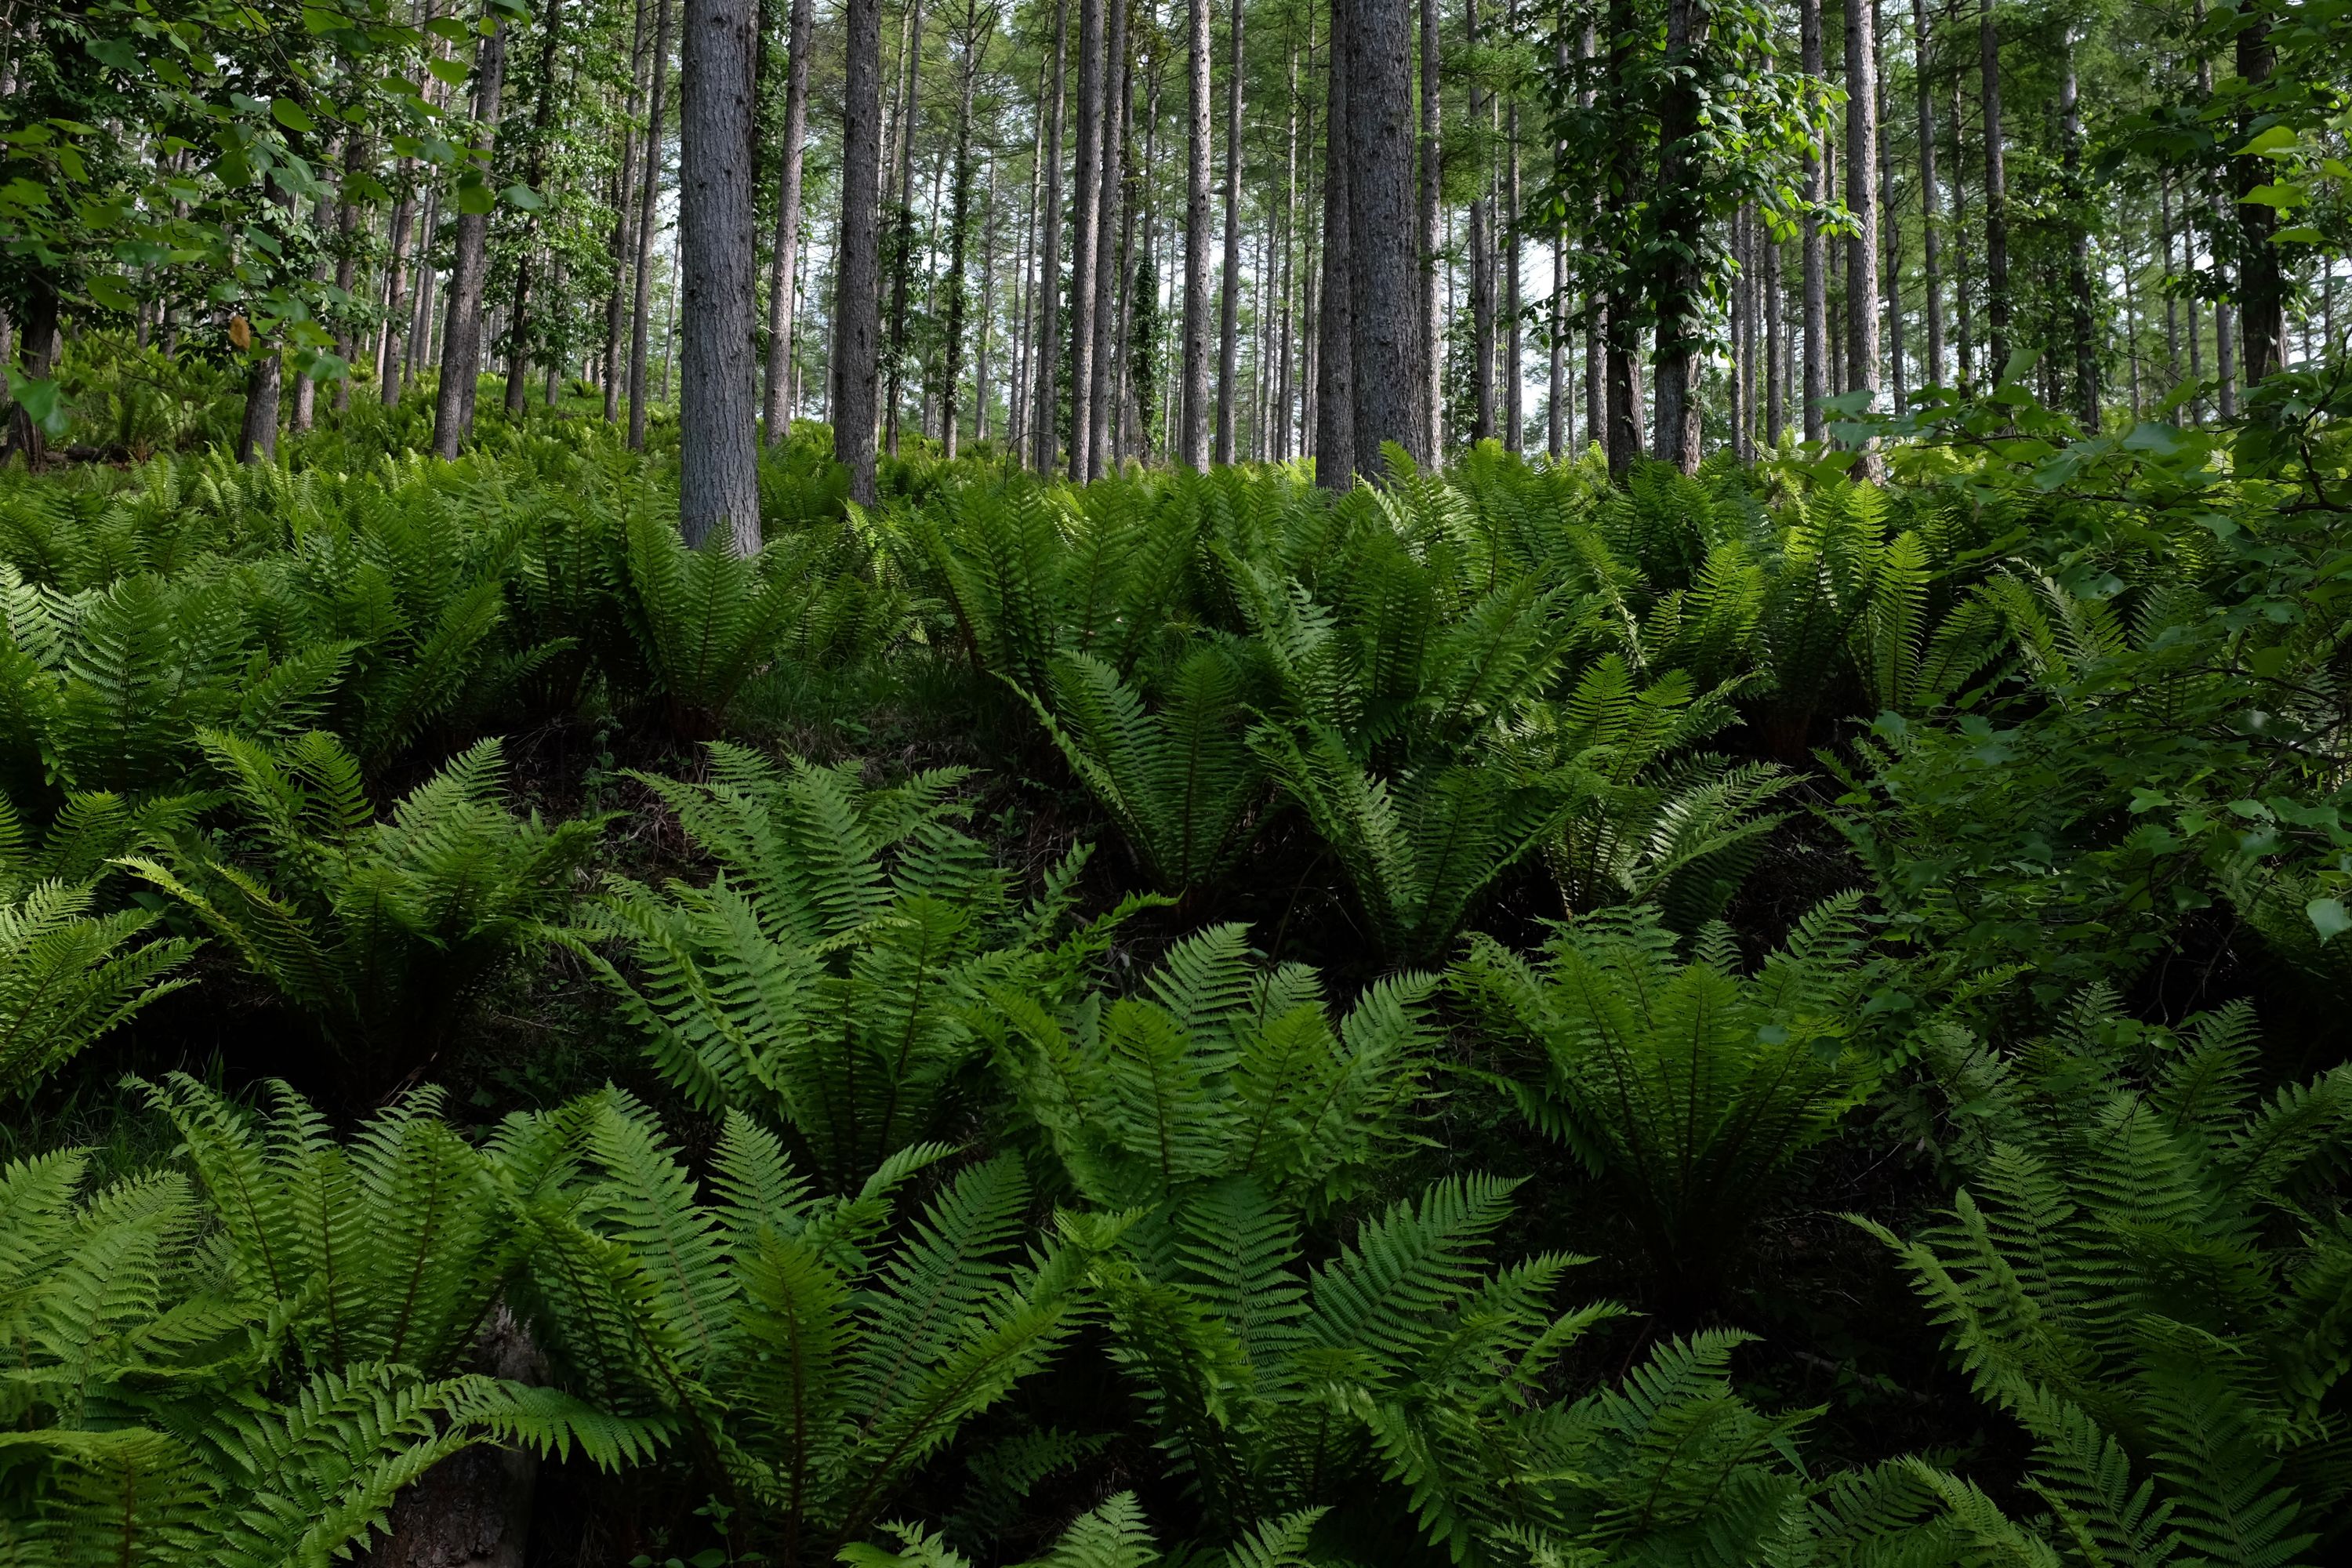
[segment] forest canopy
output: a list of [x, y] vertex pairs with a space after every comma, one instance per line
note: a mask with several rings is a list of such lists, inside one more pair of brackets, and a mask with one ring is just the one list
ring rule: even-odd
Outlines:
[[2352, 319], [2338, 319], [2352, 136], [2352, 0], [0, 0], [0, 1563], [1211, 1568], [2319, 1568], [2352, 1555]]

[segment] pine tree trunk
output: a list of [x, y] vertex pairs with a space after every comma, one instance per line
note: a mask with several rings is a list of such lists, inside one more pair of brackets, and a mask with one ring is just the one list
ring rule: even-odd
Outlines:
[[[1614, 267], [1605, 309], [1605, 450], [1612, 479], [1623, 482], [1641, 450], [1641, 396], [1635, 369], [1638, 353], [1635, 280], [1630, 265]], [[1635, 45], [1633, 0], [1609, 0], [1607, 73], [1611, 122], [1630, 127], [1636, 119], [1630, 72], [1630, 52]], [[1614, 173], [1608, 200], [1607, 227], [1615, 243], [1622, 244], [1633, 226], [1632, 207], [1641, 184], [1640, 153], [1632, 134], [1615, 137]]]
[[1117, 353], [1121, 247], [1117, 241], [1123, 193], [1126, 109], [1130, 85], [1127, 56], [1127, 0], [1108, 0], [1101, 81], [1100, 143], [1095, 243], [1092, 326], [1093, 350], [1089, 376], [1089, 455], [1086, 476], [1096, 479], [1116, 469], [1113, 410], [1118, 390], [1119, 366]]
[[914, 132], [919, 99], [922, 16], [921, 0], [911, 0], [907, 15], [894, 136], [894, 163], [887, 222], [887, 268], [890, 289], [887, 345], [883, 353], [883, 407], [884, 440], [890, 455], [898, 453], [908, 321], [909, 282], [914, 262], [911, 194]]
[[1885, 335], [1885, 376], [1893, 395], [1888, 407], [1898, 413], [1906, 406], [1908, 391], [1902, 288], [1902, 226], [1895, 207], [1892, 148], [1887, 119], [1887, 83], [1885, 61], [1885, 38], [1879, 0], [1870, 0], [1874, 39], [1874, 87], [1877, 111], [1874, 136], [1877, 208], [1883, 253], [1881, 320]]
[[[1957, 384], [1966, 388], [1977, 384], [1974, 348], [1974, 295], [1971, 278], [1964, 128], [1964, 96], [1958, 72], [1955, 73], [1951, 91], [1951, 163], [1952, 220], [1949, 229], [1953, 248], [1953, 340]], [[1956, 13], [1948, 10], [1948, 22], [1956, 20]]]
[[783, 133], [768, 308], [769, 342], [765, 365], [761, 418], [768, 443], [781, 446], [790, 436], [790, 388], [793, 340], [793, 304], [802, 200], [810, 58], [813, 48], [813, 0], [792, 0], [788, 26], [788, 53]]
[[611, 287], [607, 297], [604, 361], [604, 418], [607, 424], [617, 422], [625, 368], [623, 361], [624, 344], [625, 291], [636, 252], [635, 231], [636, 163], [640, 142], [635, 124], [644, 107], [644, 61], [646, 16], [646, 0], [635, 0], [631, 55], [631, 73], [616, 184], [610, 263]]
[[649, 111], [644, 173], [637, 222], [628, 385], [628, 445], [631, 450], [643, 451], [646, 435], [651, 318], [653, 240], [657, 226], [673, 0], [658, 0], [654, 49], [650, 63]]
[[403, 159], [401, 190], [392, 212], [387, 247], [388, 268], [383, 334], [380, 340], [377, 374], [382, 406], [392, 408], [400, 401], [407, 337], [404, 330], [408, 286], [408, 245], [415, 216], [415, 185], [412, 160]]
[[[1803, 382], [1801, 413], [1803, 440], [1818, 443], [1826, 434], [1822, 402], [1828, 395], [1828, 354], [1826, 241], [1818, 220], [1809, 214], [1802, 221], [1801, 251], [1803, 306]], [[1820, 79], [1824, 69], [1820, 0], [1800, 0], [1801, 68], [1807, 77]], [[1817, 145], [1809, 140], [1803, 164], [1806, 199], [1816, 205], [1828, 200], [1826, 163]]]
[[[1604, 351], [1605, 302], [1589, 284], [1584, 294], [1584, 447], [1601, 446], [1605, 452], [1609, 439]], [[1579, 40], [1580, 68], [1576, 96], [1579, 109], [1590, 112], [1594, 103], [1591, 65], [1600, 55], [1593, 13], [1588, 5]], [[1588, 226], [1600, 210], [1597, 205], [1588, 211]]]
[[1506, 110], [1504, 200], [1505, 329], [1503, 335], [1503, 434], [1505, 449], [1517, 455], [1524, 449], [1524, 401], [1522, 296], [1521, 179], [1518, 105], [1514, 95]]
[[[2282, 368], [2286, 286], [2273, 237], [2277, 225], [2277, 208], [2244, 198], [2273, 177], [2268, 161], [2259, 156], [2235, 157], [2232, 167], [2240, 235], [2237, 309], [2242, 376], [2250, 388]], [[2237, 73], [2250, 96], [2241, 101], [2237, 131], [2240, 146], [2252, 139], [2261, 111], [2256, 103], [2275, 66], [2275, 55], [2268, 21], [2253, 9], [2235, 38]], [[2225, 389], [2233, 378], [2224, 372]]]
[[1421, 89], [1420, 198], [1421, 261], [1424, 276], [1421, 294], [1423, 348], [1431, 373], [1424, 391], [1427, 448], [1433, 456], [1444, 451], [1443, 333], [1444, 327], [1440, 218], [1443, 183], [1442, 103], [1442, 15], [1440, 0], [1419, 0]]
[[1057, 356], [1059, 339], [1060, 240], [1065, 82], [1068, 37], [1068, 0], [1056, 0], [1055, 38], [1045, 170], [1042, 178], [1043, 229], [1038, 249], [1038, 315], [1031, 415], [1034, 436], [1034, 466], [1040, 474], [1051, 474], [1057, 457]]
[[1316, 402], [1315, 464], [1318, 485], [1338, 493], [1352, 488], [1356, 463], [1352, 377], [1353, 328], [1350, 321], [1353, 269], [1350, 245], [1351, 200], [1349, 188], [1355, 163], [1349, 145], [1349, 10], [1356, 0], [1331, 0], [1326, 109], [1322, 260], [1318, 289], [1314, 386]]
[[[529, 363], [529, 313], [540, 226], [537, 212], [529, 216], [520, 251], [511, 303], [508, 371], [503, 406], [509, 419], [521, 416], [525, 401], [525, 383]], [[540, 72], [524, 183], [544, 195], [546, 151], [550, 139], [557, 87], [557, 62], [562, 45], [562, 0], [550, 0], [541, 37]]]
[[758, 500], [754, 301], [758, 287], [753, 186], [759, 163], [752, 138], [758, 33], [757, 0], [685, 0], [679, 123], [681, 152], [679, 225], [685, 311], [690, 324], [680, 353], [680, 521], [685, 541], [695, 548], [723, 529], [738, 556], [756, 554], [761, 542]]
[[940, 431], [945, 458], [953, 461], [959, 447], [959, 398], [962, 341], [966, 322], [965, 267], [971, 188], [971, 109], [982, 46], [977, 6], [967, 5], [963, 39], [965, 54], [960, 87], [950, 199], [949, 258], [943, 290], [945, 304]]
[[1213, 461], [1224, 465], [1235, 460], [1235, 405], [1239, 352], [1239, 305], [1241, 258], [1240, 193], [1244, 17], [1243, 0], [1229, 0], [1223, 262], [1220, 299], [1220, 329]]
[[1764, 321], [1765, 397], [1764, 413], [1764, 440], [1769, 447], [1778, 449], [1787, 420], [1788, 359], [1785, 297], [1782, 276], [1780, 242], [1768, 233], [1763, 238], [1760, 287]]
[[[264, 344], [248, 366], [237, 455], [239, 463], [249, 466], [270, 463], [275, 460], [281, 395], [282, 355], [275, 344]], [[47, 338], [48, 332], [36, 333], [39, 319], [28, 310], [27, 337]], [[28, 457], [35, 470], [38, 468], [39, 447], [28, 447]]]
[[[1879, 207], [1876, 200], [1878, 113], [1875, 0], [1846, 0], [1844, 20], [1846, 90], [1845, 199], [1855, 226], [1846, 243], [1847, 391], [1869, 394], [1868, 407], [1877, 408], [1881, 380], [1879, 253]], [[1855, 472], [1873, 481], [1884, 479], [1884, 459], [1874, 445], [1866, 446]]]
[[2062, 158], [2069, 237], [2070, 323], [2075, 359], [2075, 411], [2085, 433], [2096, 434], [2100, 426], [2100, 385], [2091, 313], [2089, 236], [2081, 216], [2087, 195], [2083, 184], [2083, 135], [2074, 30], [2070, 24], [2064, 30], [2060, 93]]
[[2006, 376], [2010, 351], [2011, 299], [2009, 272], [2007, 200], [2000, 93], [2000, 69], [1994, 0], [1980, 0], [1979, 40], [1984, 166], [1986, 261], [1989, 325], [1988, 382], [1997, 383]]
[[844, 132], [831, 395], [835, 459], [849, 469], [851, 499], [868, 507], [876, 502], [876, 401], [879, 330], [877, 282], [880, 167], [880, 0], [845, 0]]
[[1350, 317], [1350, 364], [1355, 417], [1354, 454], [1359, 468], [1371, 467], [1386, 441], [1399, 442], [1418, 464], [1429, 459], [1419, 448], [1424, 432], [1416, 414], [1423, 377], [1418, 312], [1414, 307], [1418, 269], [1413, 125], [1412, 109], [1412, 0], [1348, 0], [1349, 227], [1355, 305]]
[[1927, 68], [1931, 37], [1925, 0], [1912, 0], [1921, 214], [1925, 340], [1923, 382], [1932, 387], [1945, 384], [1944, 325], [1938, 223], [1938, 199], [1933, 100]]
[[1105, 0], [1080, 0], [1076, 167], [1073, 207], [1070, 337], [1071, 363], [1067, 476], [1081, 484], [1090, 479], [1097, 274], [1104, 146]]
[[[368, 161], [368, 137], [354, 129], [346, 134], [344, 165], [338, 198], [335, 286], [342, 300], [351, 300], [357, 277], [360, 207], [352, 188], [365, 171]], [[348, 303], [338, 310], [334, 350], [346, 365], [343, 374], [337, 380], [332, 406], [341, 415], [350, 405], [352, 364], [359, 346], [352, 327], [351, 308]]]
[[[455, 460], [462, 437], [470, 431], [474, 386], [481, 360], [482, 305], [486, 283], [488, 214], [460, 211], [457, 225], [436, 405], [434, 449], [444, 459]], [[478, 134], [486, 144], [495, 139], [508, 29], [490, 16], [491, 31], [478, 47], [474, 114]]]
[[1188, 154], [1181, 412], [1181, 462], [1204, 472], [1210, 458], [1208, 251], [1212, 177], [1211, 0], [1188, 0]]
[[1709, 16], [1704, 0], [1668, 0], [1664, 83], [1658, 112], [1660, 151], [1655, 196], [1657, 230], [1666, 259], [1660, 264], [1654, 288], [1657, 316], [1654, 458], [1693, 474], [1700, 462], [1701, 409], [1696, 384], [1705, 307], [1700, 259], [1704, 246], [1705, 208], [1697, 184], [1701, 173], [1699, 84], [1696, 61], [1705, 49]]

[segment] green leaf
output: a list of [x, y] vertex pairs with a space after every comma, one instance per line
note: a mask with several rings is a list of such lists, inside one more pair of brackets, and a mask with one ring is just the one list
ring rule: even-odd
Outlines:
[[452, 85], [462, 85], [469, 74], [470, 67], [466, 61], [457, 59], [436, 58], [427, 62], [427, 69], [438, 79]]
[[99, 274], [90, 278], [85, 287], [90, 299], [104, 309], [127, 312], [136, 309], [136, 302], [122, 279], [111, 275]]
[[2306, 904], [2305, 912], [2317, 932], [2321, 942], [2325, 943], [2352, 926], [2352, 913], [2348, 913], [2342, 901], [2334, 898], [2318, 898], [2311, 900]]
[[289, 130], [305, 133], [315, 129], [315, 123], [310, 115], [297, 102], [283, 97], [272, 100], [269, 112], [278, 123]]
[[508, 187], [501, 194], [502, 197], [510, 206], [526, 211], [541, 211], [549, 205], [545, 196], [526, 184], [519, 182]]
[[2265, 155], [2286, 153], [2296, 146], [2297, 138], [2294, 130], [2283, 123], [2266, 129], [2238, 150], [2238, 155]]

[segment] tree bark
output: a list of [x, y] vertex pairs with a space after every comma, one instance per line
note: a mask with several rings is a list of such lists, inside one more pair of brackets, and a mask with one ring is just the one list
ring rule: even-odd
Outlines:
[[1100, 141], [1097, 215], [1094, 226], [1093, 342], [1089, 377], [1089, 455], [1086, 477], [1096, 479], [1116, 468], [1113, 413], [1119, 378], [1118, 348], [1122, 247], [1117, 243], [1123, 191], [1126, 107], [1130, 89], [1127, 55], [1127, 0], [1106, 0], [1108, 10], [1101, 81]]
[[951, 182], [948, 271], [944, 281], [945, 310], [941, 402], [941, 434], [944, 455], [950, 462], [957, 455], [959, 440], [959, 384], [961, 368], [961, 348], [966, 321], [965, 277], [971, 188], [971, 108], [982, 50], [982, 22], [978, 5], [967, 2], [963, 39], [965, 56], [960, 88]]
[[1040, 190], [1045, 216], [1039, 247], [1038, 321], [1031, 415], [1034, 429], [1034, 467], [1045, 475], [1055, 468], [1057, 451], [1057, 354], [1059, 341], [1060, 247], [1062, 149], [1064, 124], [1064, 87], [1068, 39], [1068, 0], [1055, 0], [1055, 36], [1045, 168]]
[[238, 444], [238, 461], [250, 467], [275, 461], [281, 395], [282, 356], [276, 344], [258, 344], [260, 351], [247, 369], [245, 401]]
[[1702, 258], [1706, 212], [1698, 184], [1702, 172], [1698, 60], [1710, 20], [1705, 0], [1668, 0], [1664, 81], [1658, 114], [1660, 150], [1656, 188], [1657, 228], [1664, 255], [1654, 287], [1657, 310], [1654, 458], [1688, 474], [1696, 473], [1701, 458], [1701, 406], [1696, 384], [1704, 323]]
[[1352, 488], [1356, 463], [1352, 374], [1352, 272], [1349, 184], [1354, 163], [1349, 145], [1349, 9], [1356, 0], [1331, 0], [1326, 105], [1322, 262], [1318, 289], [1314, 388], [1317, 406], [1314, 457], [1318, 485], [1337, 493]]
[[1892, 148], [1887, 121], [1888, 87], [1885, 62], [1885, 37], [1879, 0], [1869, 0], [1874, 34], [1874, 87], [1877, 110], [1874, 135], [1877, 210], [1882, 245], [1883, 327], [1885, 337], [1885, 382], [1893, 393], [1889, 407], [1899, 414], [1907, 405], [1907, 389], [1902, 283], [1902, 226], [1895, 207]]
[[[1868, 394], [1867, 408], [1878, 408], [1881, 380], [1879, 253], [1879, 210], [1876, 197], [1878, 123], [1877, 47], [1875, 37], [1875, 0], [1846, 0], [1844, 24], [1847, 102], [1845, 159], [1845, 200], [1855, 224], [1846, 245], [1847, 391]], [[1884, 461], [1874, 443], [1865, 445], [1856, 472], [1874, 482], [1884, 479]]]
[[[1804, 368], [1801, 415], [1803, 439], [1819, 443], [1826, 435], [1822, 402], [1828, 395], [1828, 344], [1825, 238], [1818, 217], [1810, 209], [1802, 221], [1801, 247]], [[1806, 77], [1819, 79], [1824, 71], [1820, 0], [1800, 0], [1801, 68]], [[1827, 167], [1816, 143], [1809, 139], [1803, 163], [1806, 201], [1815, 207], [1827, 202]]]
[[1225, 465], [1235, 460], [1235, 403], [1239, 353], [1239, 308], [1241, 259], [1240, 187], [1244, 28], [1242, 0], [1228, 0], [1229, 26], [1227, 72], [1223, 237], [1214, 461]]
[[735, 554], [747, 557], [760, 550], [754, 350], [757, 258], [753, 188], [758, 159], [753, 142], [755, 72], [759, 49], [756, 0], [685, 0], [680, 100], [681, 173], [679, 222], [685, 309], [689, 323], [680, 352], [680, 523], [688, 545], [699, 548], [715, 531], [726, 531]]
[[1105, 21], [1105, 0], [1080, 0], [1077, 151], [1073, 207], [1070, 337], [1071, 367], [1067, 473], [1072, 481], [1083, 483], [1090, 477], [1097, 268], [1102, 180]]
[[1431, 374], [1422, 395], [1425, 403], [1426, 448], [1433, 455], [1444, 452], [1443, 335], [1443, 291], [1440, 221], [1443, 174], [1442, 115], [1442, 18], [1440, 0], [1420, 0], [1421, 143], [1420, 224], [1421, 260], [1424, 275], [1421, 297], [1423, 348]]
[[1429, 455], [1419, 448], [1424, 431], [1416, 415], [1423, 377], [1418, 312], [1413, 307], [1418, 269], [1412, 102], [1412, 0], [1348, 0], [1349, 227], [1355, 301], [1350, 324], [1356, 462], [1370, 467], [1388, 441], [1399, 442], [1416, 463], [1426, 464]]
[[369, 139], [356, 128], [346, 133], [344, 167], [338, 195], [337, 236], [334, 281], [338, 295], [335, 352], [346, 367], [337, 381], [333, 397], [333, 409], [341, 415], [350, 405], [352, 367], [358, 347], [352, 323], [353, 303], [352, 297], [357, 276], [360, 206], [352, 189], [368, 163]]
[[1522, 452], [1524, 442], [1524, 402], [1522, 294], [1521, 179], [1518, 106], [1515, 93], [1505, 109], [1503, 247], [1506, 277], [1505, 283], [1502, 382], [1505, 449], [1515, 454]]
[[2007, 202], [2000, 92], [2000, 69], [1994, 0], [1979, 0], [1979, 53], [1984, 161], [1986, 262], [1989, 326], [1988, 381], [1996, 384], [2006, 376], [2010, 351], [2011, 298], [2009, 278]]
[[1766, 445], [1777, 450], [1786, 424], [1787, 360], [1786, 304], [1781, 270], [1781, 241], [1768, 230], [1761, 236], [1760, 289], [1764, 332], [1764, 437]]
[[646, 46], [646, 0], [635, 0], [631, 55], [631, 78], [623, 132], [621, 164], [616, 178], [614, 212], [611, 243], [611, 288], [607, 297], [604, 368], [604, 418], [607, 424], [617, 422], [622, 384], [625, 372], [623, 357], [624, 291], [635, 253], [633, 216], [635, 210], [635, 163], [639, 142], [635, 124], [644, 107], [644, 53]]
[[765, 366], [761, 417], [768, 443], [782, 446], [790, 437], [790, 394], [798, 231], [801, 216], [810, 58], [813, 47], [813, 0], [792, 0], [788, 27], [788, 55], [783, 135], [768, 306], [769, 342]]
[[[2232, 160], [2237, 218], [2241, 227], [2237, 305], [2241, 369], [2247, 385], [2252, 386], [2282, 368], [2286, 285], [2273, 236], [2276, 229], [2277, 209], [2243, 198], [2272, 177], [2267, 162], [2259, 156], [2242, 156]], [[2237, 72], [2252, 94], [2270, 79], [2276, 62], [2269, 26], [2259, 8], [2251, 8], [2235, 42]], [[2240, 146], [2252, 138], [2260, 111], [2249, 99], [2239, 110], [2237, 136]], [[2225, 389], [2231, 380], [2225, 372]]]
[[[525, 402], [525, 381], [530, 362], [529, 313], [540, 226], [538, 213], [530, 215], [519, 255], [509, 317], [508, 372], [502, 405], [509, 419], [521, 416]], [[540, 78], [533, 113], [525, 183], [544, 196], [546, 151], [550, 138], [557, 88], [557, 66], [562, 40], [562, 0], [549, 0], [541, 42]]]
[[1212, 177], [1211, 0], [1188, 0], [1188, 107], [1189, 123], [1181, 416], [1181, 461], [1197, 470], [1206, 471], [1210, 459], [1208, 244]]
[[1937, 172], [1935, 149], [1935, 121], [1928, 63], [1931, 36], [1925, 0], [1912, 0], [1921, 216], [1925, 342], [1924, 383], [1933, 387], [1945, 384], [1944, 331], [1938, 216]]
[[653, 241], [657, 221], [673, 0], [658, 0], [654, 49], [650, 64], [649, 116], [637, 231], [628, 386], [628, 447], [641, 452], [645, 443], [647, 401]]
[[880, 0], [845, 0], [844, 139], [831, 395], [835, 458], [849, 469], [851, 498], [866, 507], [876, 502], [876, 398], [879, 327], [877, 287], [880, 134]]
[[[457, 224], [436, 406], [434, 446], [436, 455], [454, 461], [462, 437], [471, 431], [473, 395], [481, 358], [482, 302], [486, 282], [488, 214], [460, 211]], [[474, 122], [485, 144], [495, 140], [508, 29], [492, 16], [492, 30], [478, 48]]]
[[2083, 184], [2083, 130], [2075, 58], [2075, 38], [2071, 24], [2064, 28], [2060, 99], [2063, 145], [2062, 157], [2069, 238], [2070, 323], [2075, 360], [2075, 411], [2085, 433], [2096, 434], [2100, 426], [2100, 389], [2096, 351], [2092, 324], [2089, 237], [2081, 213], [2087, 195]]
[[415, 186], [412, 160], [402, 160], [402, 187], [391, 215], [383, 329], [378, 358], [379, 394], [383, 407], [394, 408], [400, 401], [406, 351], [406, 334], [403, 329], [408, 287], [408, 245], [415, 216]]
[[910, 0], [907, 18], [894, 134], [895, 149], [889, 207], [887, 263], [890, 289], [887, 345], [883, 356], [883, 425], [886, 447], [894, 457], [898, 452], [910, 276], [913, 268], [913, 218], [911, 202], [914, 133], [919, 97], [922, 21], [922, 0]]

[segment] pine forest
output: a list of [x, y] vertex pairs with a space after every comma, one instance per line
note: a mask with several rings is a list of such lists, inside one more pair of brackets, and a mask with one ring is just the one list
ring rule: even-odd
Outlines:
[[2352, 1563], [2352, 0], [0, 0], [0, 1568], [2342, 1568]]

